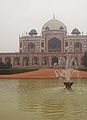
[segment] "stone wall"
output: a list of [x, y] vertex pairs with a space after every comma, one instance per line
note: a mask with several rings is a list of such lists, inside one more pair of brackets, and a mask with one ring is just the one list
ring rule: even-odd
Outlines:
[[83, 53], [77, 54], [72, 53], [74, 54], [67, 53], [69, 54], [63, 53], [0, 53], [0, 58], [5, 64], [7, 60], [8, 61], [12, 64], [13, 69], [14, 68], [26, 68], [39, 67], [43, 67], [41, 68], [46, 67], [52, 67], [56, 66], [54, 65], [59, 66], [61, 60], [68, 59], [70, 61], [74, 59], [77, 62], [78, 66], [81, 66], [81, 58], [82, 58], [84, 54]]

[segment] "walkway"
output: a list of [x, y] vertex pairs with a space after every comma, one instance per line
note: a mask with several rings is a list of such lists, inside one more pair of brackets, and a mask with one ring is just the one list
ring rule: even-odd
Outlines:
[[[18, 78], [16, 79], [21, 78], [39, 78], [37, 79], [43, 78], [41, 79], [48, 78], [46, 79], [56, 78], [60, 77], [62, 74], [61, 75], [62, 71], [62, 70], [55, 69], [51, 69], [43, 68], [45, 69], [41, 69], [37, 71], [29, 72], [21, 73], [17, 74], [5, 75], [0, 75], [0, 79], [5, 79], [3, 78], [10, 79], [15, 79]], [[76, 78], [80, 76], [82, 78], [87, 78], [87, 72], [79, 71], [73, 71], [73, 73], [72, 77]]]
[[29, 72], [21, 73], [17, 74], [5, 75], [0, 75], [0, 79], [3, 78], [44, 78], [42, 79], [47, 78], [55, 78], [55, 74], [54, 69], [50, 69], [44, 68], [45, 69], [41, 69], [37, 71]]
[[[70, 75], [74, 78], [80, 78], [78, 77], [83, 78], [87, 78], [87, 72], [84, 71], [80, 71], [71, 69], [67, 70], [59, 69], [54, 69], [55, 73], [55, 77], [57, 78], [60, 77], [69, 76]], [[66, 74], [68, 75], [65, 75]]]

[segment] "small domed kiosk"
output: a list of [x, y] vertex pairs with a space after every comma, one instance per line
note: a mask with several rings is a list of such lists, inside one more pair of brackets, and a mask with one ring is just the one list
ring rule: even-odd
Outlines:
[[74, 28], [71, 33], [71, 34], [76, 35], [77, 35], [81, 34], [79, 30], [76, 28]]
[[30, 36], [34, 36], [38, 34], [36, 30], [34, 29], [32, 29], [29, 33]]

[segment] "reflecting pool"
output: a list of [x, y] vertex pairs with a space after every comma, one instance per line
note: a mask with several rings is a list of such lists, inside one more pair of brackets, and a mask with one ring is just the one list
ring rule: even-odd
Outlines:
[[72, 91], [65, 91], [64, 89], [64, 85], [62, 80], [54, 79], [47, 79], [43, 80], [25, 79], [13, 79], [11, 80], [4, 79], [0, 80], [0, 120], [87, 120], [87, 80], [85, 79], [79, 80], [75, 80], [73, 81], [74, 83], [72, 87]]

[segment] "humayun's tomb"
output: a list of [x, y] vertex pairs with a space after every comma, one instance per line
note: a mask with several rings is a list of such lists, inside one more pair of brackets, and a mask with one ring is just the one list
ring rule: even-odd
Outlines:
[[7, 63], [7, 62], [12, 64], [12, 68], [23, 68], [40, 67], [52, 67], [56, 64], [57, 65], [59, 65], [60, 60], [67, 59], [68, 56], [69, 61], [71, 61], [73, 57], [73, 64], [75, 59], [75, 62], [76, 60], [78, 66], [82, 66], [82, 59], [85, 51], [87, 51], [87, 35], [85, 35], [81, 34], [79, 30], [76, 28], [73, 29], [71, 33], [72, 34], [67, 34], [67, 29], [65, 25], [65, 24], [58, 20], [54, 18], [45, 23], [42, 28], [41, 35], [38, 35], [37, 31], [34, 29], [30, 30], [30, 31], [28, 34], [26, 31], [26, 35], [19, 36], [19, 52], [15, 53], [0, 53], [0, 62], [3, 61], [1, 62]]

